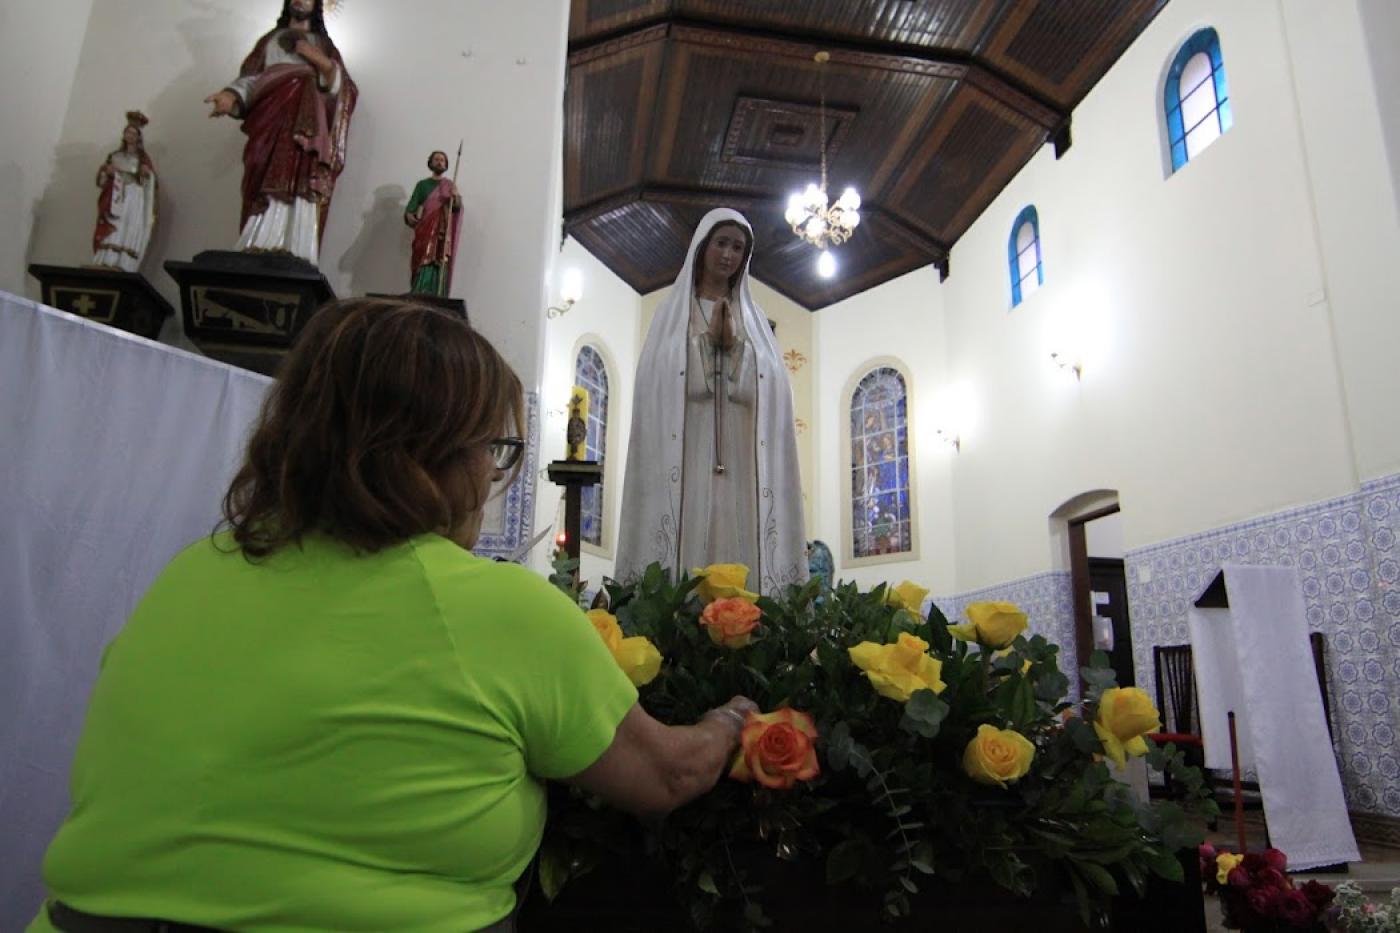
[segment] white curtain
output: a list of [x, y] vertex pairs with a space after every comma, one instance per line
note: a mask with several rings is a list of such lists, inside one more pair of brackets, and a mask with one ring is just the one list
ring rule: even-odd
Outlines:
[[101, 653], [160, 569], [183, 546], [212, 530], [219, 516], [219, 500], [240, 457], [245, 438], [270, 379], [145, 340], [0, 292], [0, 828], [0, 930], [23, 929], [42, 901], [40, 860], [68, 805], [67, 782], [71, 758]]
[[1223, 568], [1229, 608], [1187, 610], [1207, 768], [1230, 768], [1228, 712], [1235, 711], [1241, 768], [1256, 768], [1271, 844], [1287, 854], [1290, 868], [1299, 870], [1360, 860], [1349, 819], [1333, 745], [1330, 739], [1310, 647], [1301, 586], [1294, 567], [1227, 565]]

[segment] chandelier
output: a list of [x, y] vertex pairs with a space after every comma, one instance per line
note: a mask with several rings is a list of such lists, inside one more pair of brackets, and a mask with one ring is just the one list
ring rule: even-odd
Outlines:
[[[835, 272], [834, 260], [826, 247], [840, 245], [850, 238], [860, 221], [860, 196], [853, 187], [847, 187], [835, 204], [829, 204], [827, 189], [827, 165], [825, 119], [825, 72], [823, 68], [820, 85], [819, 132], [821, 167], [820, 185], [810, 183], [803, 192], [790, 195], [784, 217], [794, 234], [822, 251], [817, 270], [826, 278]], [[814, 61], [824, 65], [830, 58], [829, 52], [821, 51], [815, 54]]]

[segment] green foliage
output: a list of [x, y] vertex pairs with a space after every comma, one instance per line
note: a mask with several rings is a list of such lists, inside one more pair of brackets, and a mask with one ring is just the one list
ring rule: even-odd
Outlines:
[[[1142, 891], [1148, 876], [1181, 877], [1175, 851], [1199, 842], [1191, 817], [1211, 808], [1201, 777], [1172, 746], [1151, 749], [1149, 760], [1185, 788], [1187, 805], [1139, 805], [1100, 761], [1103, 748], [1089, 721], [1069, 714], [1068, 679], [1058, 668], [1058, 648], [1040, 636], [1018, 637], [1002, 656], [950, 637], [947, 618], [934, 606], [926, 619], [886, 604], [884, 585], [865, 592], [850, 582], [823, 589], [818, 580], [759, 601], [763, 622], [748, 647], [732, 650], [714, 644], [700, 626], [699, 580], [683, 576], [676, 582], [655, 564], [634, 585], [605, 581], [606, 597], [625, 634], [649, 637], [665, 659], [659, 676], [640, 690], [642, 706], [663, 722], [690, 723], [737, 693], [751, 697], [767, 712], [787, 705], [810, 714], [818, 726], [819, 776], [784, 792], [722, 778], [714, 790], [647, 829], [577, 792], [552, 792], [550, 820], [541, 854], [541, 885], [547, 895], [630, 846], [665, 859], [697, 928], [762, 929], [772, 924], [763, 909], [761, 860], [805, 860], [822, 867], [827, 883], [880, 890], [880, 911], [887, 920], [909, 914], [912, 896], [931, 879], [947, 885], [982, 876], [1021, 896], [1062, 872], [1077, 893], [1086, 922], [1105, 911], [1108, 899], [1122, 890]], [[941, 666], [944, 691], [919, 690], [905, 704], [880, 696], [847, 652], [858, 643], [893, 643], [902, 632], [922, 637]], [[982, 723], [1020, 732], [1037, 747], [1030, 773], [1004, 790], [975, 783], [962, 770], [962, 753]], [[1097, 654], [1082, 671], [1091, 693], [1084, 715], [1092, 720], [1096, 699], [1115, 682], [1106, 657]], [[557, 564], [555, 579], [575, 595], [572, 567]]]

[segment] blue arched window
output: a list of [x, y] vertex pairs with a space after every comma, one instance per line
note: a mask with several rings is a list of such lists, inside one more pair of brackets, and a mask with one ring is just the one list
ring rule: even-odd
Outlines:
[[1012, 226], [1008, 247], [1009, 270], [1011, 282], [1012, 308], [1018, 306], [1022, 300], [1044, 283], [1044, 277], [1037, 211], [1033, 205], [1027, 205], [1017, 216]]
[[[606, 433], [609, 397], [609, 383], [607, 369], [601, 354], [595, 347], [586, 344], [579, 349], [576, 364], [575, 384], [586, 388], [590, 393], [585, 446], [587, 459], [604, 463], [606, 449]], [[581, 541], [601, 548], [603, 541], [603, 483], [582, 490], [581, 511]]]
[[850, 405], [851, 449], [852, 556], [856, 559], [911, 552], [913, 547], [911, 480], [908, 427], [908, 395], [904, 379], [899, 370], [887, 366], [874, 369], [862, 378], [853, 392]]
[[1217, 32], [1212, 28], [1203, 28], [1192, 35], [1177, 53], [1167, 74], [1164, 91], [1164, 106], [1173, 173], [1179, 169], [1233, 125], [1226, 75]]

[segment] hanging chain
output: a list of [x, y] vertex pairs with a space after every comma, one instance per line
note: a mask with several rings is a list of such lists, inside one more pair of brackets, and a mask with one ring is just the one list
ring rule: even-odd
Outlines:
[[829, 52], [820, 51], [815, 54], [814, 59], [820, 65], [819, 78], [819, 95], [820, 99], [819, 114], [819, 140], [821, 160], [821, 190], [825, 196], [827, 189], [827, 137], [825, 131], [825, 64], [829, 59]]

